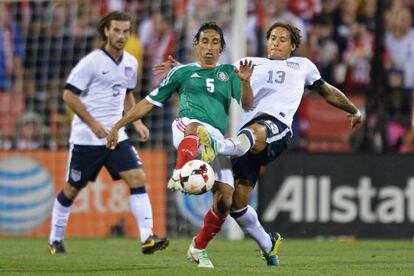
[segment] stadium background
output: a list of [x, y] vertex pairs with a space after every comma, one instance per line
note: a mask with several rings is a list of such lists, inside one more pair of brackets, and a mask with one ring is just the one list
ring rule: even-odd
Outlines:
[[[141, 76], [136, 93], [138, 99], [142, 98], [161, 81], [151, 73], [152, 66], [164, 60], [170, 54], [183, 62], [195, 61], [192, 52], [192, 39], [197, 28], [203, 22], [213, 20], [223, 27], [227, 44], [220, 61], [228, 64], [243, 56], [264, 56], [265, 31], [271, 22], [278, 20], [290, 21], [302, 30], [303, 43], [297, 54], [308, 57], [318, 66], [324, 79], [342, 89], [358, 106], [366, 116], [366, 123], [352, 134], [345, 114], [325, 104], [317, 95], [309, 94], [303, 100], [294, 125], [295, 137], [286, 156], [288, 162], [293, 162], [291, 167], [279, 169], [278, 165], [271, 166], [281, 172], [277, 177], [265, 171], [262, 188], [251, 201], [264, 215], [271, 200], [265, 195], [279, 195], [276, 187], [291, 176], [302, 175], [306, 187], [320, 185], [306, 179], [332, 174], [333, 179], [345, 179], [350, 187], [357, 187], [359, 178], [367, 176], [375, 180], [373, 186], [402, 190], [404, 194], [367, 195], [373, 202], [371, 207], [380, 209], [381, 202], [389, 200], [385, 213], [397, 213], [397, 219], [366, 221], [357, 216], [354, 220], [338, 222], [323, 219], [323, 205], [318, 209], [320, 216], [310, 214], [302, 221], [294, 221], [293, 209], [279, 209], [287, 213], [271, 220], [264, 219], [266, 227], [280, 227], [293, 236], [338, 235], [355, 235], [360, 232], [363, 237], [387, 237], [387, 227], [395, 226], [392, 237], [410, 237], [414, 220], [414, 192], [409, 181], [411, 174], [408, 164], [413, 164], [412, 97], [414, 69], [414, 34], [411, 17], [414, 5], [413, 1], [349, 0], [250, 0], [246, 1], [196, 0], [148, 1], [90, 0], [25, 1], [1, 0], [0, 6], [0, 236], [12, 235], [47, 236], [49, 229], [49, 215], [54, 196], [64, 183], [67, 155], [67, 141], [72, 115], [60, 98], [65, 80], [70, 70], [82, 56], [100, 45], [94, 28], [100, 16], [111, 10], [123, 10], [136, 16], [136, 25], [126, 49], [139, 59]], [[193, 235], [209, 203], [209, 195], [198, 197], [187, 197], [166, 191], [166, 182], [175, 163], [175, 153], [171, 143], [170, 125], [176, 113], [176, 103], [173, 99], [162, 109], [155, 110], [143, 121], [151, 128], [150, 142], [142, 143], [133, 131], [129, 131], [131, 139], [139, 149], [149, 180], [149, 189], [154, 209], [156, 232], [174, 237]], [[67, 236], [136, 236], [136, 227], [127, 205], [127, 188], [119, 182], [114, 184], [104, 171], [97, 181], [84, 190], [75, 204], [75, 210], [70, 219]], [[316, 204], [318, 197], [306, 190], [303, 197], [291, 203], [308, 207]], [[336, 159], [345, 159], [360, 169], [336, 169]], [[388, 173], [386, 165], [379, 171], [378, 161], [385, 156], [384, 164], [395, 164]], [[374, 224], [379, 231], [356, 231]], [[233, 114], [232, 131], [237, 127], [237, 111]], [[344, 231], [344, 225], [358, 227], [355, 231]], [[234, 237], [235, 229], [230, 224], [228, 234]], [[352, 208], [334, 206], [344, 213]], [[294, 162], [306, 156], [309, 163]], [[308, 165], [316, 162], [322, 165], [316, 169]], [[370, 189], [359, 189], [360, 193], [372, 193]], [[293, 221], [298, 230], [287, 227]], [[334, 228], [338, 231], [327, 231], [325, 226]], [[347, 164], [339, 163], [340, 168], [346, 168]], [[394, 201], [402, 201], [407, 204], [399, 205]], [[355, 179], [346, 176], [357, 174]], [[293, 159], [288, 161], [293, 150]], [[348, 203], [353, 194], [348, 194]]]

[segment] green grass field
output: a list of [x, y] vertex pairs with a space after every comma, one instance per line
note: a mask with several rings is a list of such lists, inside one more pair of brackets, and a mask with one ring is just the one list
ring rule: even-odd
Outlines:
[[64, 255], [50, 256], [47, 250], [47, 239], [11, 238], [1, 238], [0, 243], [0, 274], [9, 275], [23, 274], [27, 275], [70, 274], [83, 275], [87, 274], [94, 275], [211, 275], [215, 273], [221, 275], [268, 275], [272, 274], [287, 275], [414, 275], [414, 241], [358, 241], [353, 242], [341, 241], [284, 240], [280, 249], [281, 266], [277, 267], [267, 267], [261, 259], [256, 245], [252, 240], [232, 241], [217, 239], [210, 244], [209, 255], [215, 266], [215, 270], [198, 269], [195, 264], [186, 261], [186, 252], [191, 239], [176, 239], [171, 241], [169, 248], [148, 256], [142, 255], [136, 241], [129, 239], [73, 239], [69, 238], [65, 241], [68, 253]]

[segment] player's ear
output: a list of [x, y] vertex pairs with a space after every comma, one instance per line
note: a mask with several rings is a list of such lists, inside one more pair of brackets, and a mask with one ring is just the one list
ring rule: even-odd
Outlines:
[[291, 52], [294, 52], [296, 49], [296, 45], [294, 44], [293, 43], [291, 48], [292, 48]]

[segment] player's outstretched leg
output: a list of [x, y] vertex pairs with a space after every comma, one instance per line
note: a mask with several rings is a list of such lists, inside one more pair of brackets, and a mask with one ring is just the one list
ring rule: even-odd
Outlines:
[[195, 246], [195, 238], [193, 238], [192, 242], [189, 247], [187, 254], [187, 259], [190, 261], [197, 263], [198, 267], [203, 268], [214, 268], [214, 266], [210, 260], [206, 249], [196, 249]]
[[159, 238], [155, 235], [152, 235], [148, 237], [148, 239], [143, 243], [142, 244], [142, 253], [145, 254], [152, 254], [156, 251], [159, 250], [163, 250], [167, 248], [169, 244], [169, 240], [166, 238]]
[[62, 254], [66, 253], [66, 251], [64, 247], [63, 241], [54, 241], [54, 242], [48, 245], [48, 248], [49, 252], [51, 255]]
[[265, 259], [267, 263], [267, 265], [272, 266], [278, 266], [279, 264], [279, 262], [278, 255], [277, 255], [280, 244], [283, 238], [282, 238], [280, 234], [276, 232], [268, 233], [272, 243], [272, 247], [270, 251], [266, 253], [264, 252], [263, 251], [263, 256]]
[[207, 129], [203, 126], [198, 126], [197, 129], [197, 135], [199, 139], [199, 141], [202, 146], [202, 148], [201, 159], [206, 162], [211, 163], [215, 158], [217, 151], [217, 143], [215, 139], [208, 133]]

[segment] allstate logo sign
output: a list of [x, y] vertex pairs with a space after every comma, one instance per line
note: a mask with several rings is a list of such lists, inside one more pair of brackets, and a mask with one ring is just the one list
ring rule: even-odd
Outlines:
[[11, 234], [16, 234], [33, 231], [37, 228], [47, 219], [50, 214], [54, 199], [54, 185], [48, 172], [36, 161], [28, 157], [16, 156], [14, 157], [6, 157], [0, 160], [0, 232]]

